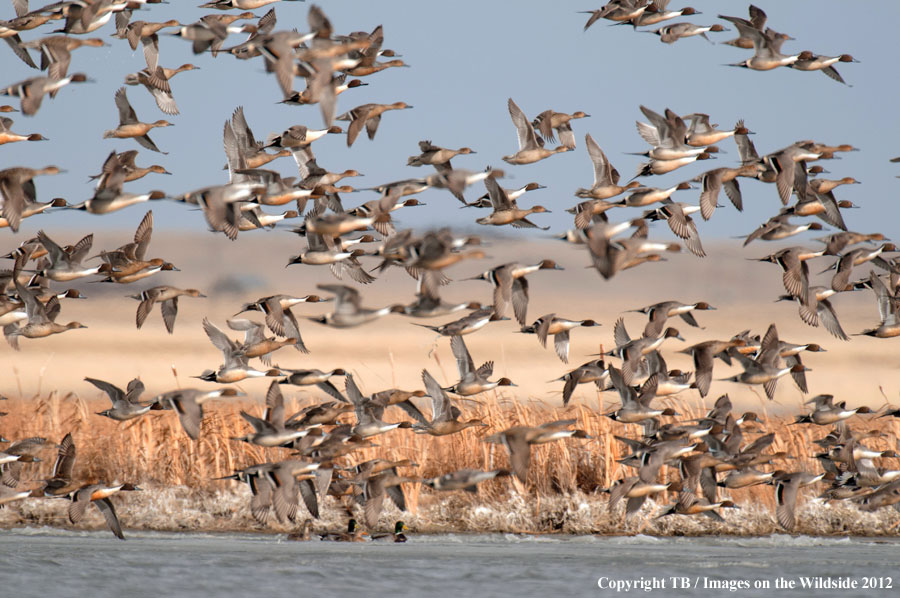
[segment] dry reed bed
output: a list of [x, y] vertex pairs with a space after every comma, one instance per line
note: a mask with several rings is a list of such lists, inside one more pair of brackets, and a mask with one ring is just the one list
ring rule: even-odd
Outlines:
[[[490, 469], [508, 466], [505, 448], [483, 442], [484, 436], [514, 425], [535, 425], [559, 419], [574, 419], [593, 439], [564, 441], [533, 447], [528, 480], [524, 486], [512, 478], [485, 483], [477, 495], [462, 492], [434, 493], [418, 484], [406, 484], [410, 512], [401, 516], [417, 531], [446, 532], [484, 531], [489, 532], [644, 533], [683, 535], [713, 533], [756, 535], [779, 531], [773, 521], [774, 497], [770, 485], [732, 492], [739, 509], [722, 510], [727, 522], [719, 525], [706, 518], [671, 517], [653, 521], [656, 505], [675, 499], [661, 494], [635, 520], [624, 522], [621, 513], [608, 513], [606, 495], [597, 491], [631, 471], [616, 463], [626, 450], [613, 436], [636, 436], [641, 429], [614, 422], [584, 404], [555, 409], [539, 401], [520, 401], [492, 393], [480, 399], [463, 401], [466, 417], [478, 417], [491, 425], [438, 439], [401, 429], [373, 439], [377, 446], [358, 451], [338, 462], [345, 466], [373, 458], [413, 459], [419, 466], [406, 474], [428, 478], [462, 468]], [[286, 449], [264, 449], [230, 439], [248, 432], [239, 410], [258, 413], [262, 406], [252, 401], [219, 401], [207, 405], [200, 440], [192, 442], [182, 430], [173, 411], [155, 412], [122, 424], [94, 414], [109, 403], [53, 392], [37, 397], [5, 401], [1, 407], [10, 414], [0, 419], [0, 433], [13, 440], [40, 435], [50, 440], [41, 465], [28, 467], [24, 487], [39, 487], [40, 480], [48, 476], [54, 460], [53, 444], [71, 432], [78, 450], [74, 476], [86, 481], [135, 482], [147, 490], [116, 499], [127, 528], [166, 530], [233, 530], [284, 531], [276, 523], [262, 529], [251, 518], [246, 504], [249, 492], [243, 485], [213, 479], [249, 465], [289, 457]], [[875, 535], [898, 534], [897, 513], [892, 508], [865, 514], [849, 504], [823, 505], [800, 499], [798, 533]], [[776, 439], [770, 451], [785, 451], [794, 457], [776, 464], [777, 469], [819, 471], [814, 455], [820, 450], [812, 441], [825, 435], [829, 429], [816, 426], [793, 426], [783, 418], [764, 416], [757, 433], [775, 432]], [[33, 498], [17, 503], [0, 515], [0, 527], [28, 524], [66, 526], [65, 511], [56, 500]], [[867, 441], [875, 449], [893, 448], [899, 425], [894, 421], [856, 417], [850, 423], [856, 429], [877, 429], [888, 432], [887, 437]], [[701, 401], [671, 399], [660, 401], [675, 406], [683, 420], [701, 417], [706, 410]], [[346, 510], [329, 497], [319, 528], [341, 527]], [[386, 528], [400, 515], [390, 504], [379, 523]], [[306, 404], [287, 399], [288, 414]], [[679, 474], [665, 467], [662, 476], [674, 481]], [[99, 515], [93, 514], [96, 526], [103, 527]], [[751, 431], [745, 435], [750, 441], [758, 435]]]

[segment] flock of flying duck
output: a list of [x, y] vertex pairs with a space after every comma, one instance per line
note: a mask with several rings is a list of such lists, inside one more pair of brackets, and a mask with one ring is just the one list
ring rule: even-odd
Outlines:
[[[542, 185], [502, 188], [502, 169], [466, 170], [453, 167], [450, 160], [476, 152], [469, 148], [447, 149], [423, 140], [408, 166], [434, 166], [433, 174], [374, 186], [380, 197], [346, 210], [340, 195], [355, 189], [337, 184], [358, 171], [329, 172], [318, 165], [311, 144], [329, 135], [346, 134], [334, 121], [346, 121], [349, 147], [363, 130], [373, 140], [385, 112], [412, 108], [405, 103], [365, 104], [339, 115], [336, 96], [366, 84], [362, 79], [387, 68], [407, 66], [384, 46], [383, 28], [338, 36], [320, 7], [309, 8], [309, 33], [277, 28], [274, 8], [252, 25], [253, 12], [210, 14], [194, 23], [133, 21], [132, 13], [150, 0], [77, 0], [28, 11], [28, 0], [12, 0], [18, 17], [0, 23], [0, 34], [23, 61], [37, 69], [31, 52], [38, 51], [46, 74], [6, 87], [3, 94], [21, 97], [21, 113], [33, 115], [66, 84], [89, 80], [85, 74], [67, 74], [74, 49], [105, 43], [71, 36], [98, 30], [115, 16], [116, 37], [144, 50], [147, 68], [126, 77], [125, 84], [146, 87], [164, 114], [179, 114], [169, 80], [194, 65], [171, 69], [159, 66], [159, 33], [166, 28], [191, 43], [194, 53], [230, 54], [240, 60], [258, 59], [276, 78], [285, 104], [319, 104], [325, 128], [296, 125], [257, 141], [240, 106], [225, 122], [222, 135], [230, 181], [168, 198], [201, 207], [210, 228], [229, 237], [303, 216], [295, 231], [307, 244], [288, 264], [329, 267], [336, 278], [369, 285], [387, 267], [403, 267], [418, 283], [413, 302], [366, 308], [358, 289], [342, 284], [319, 284], [320, 294], [266, 296], [243, 305], [225, 324], [245, 337], [238, 341], [206, 318], [202, 326], [224, 363], [196, 378], [226, 385], [257, 377], [272, 377], [263, 417], [241, 412], [252, 431], [237, 440], [272, 449], [291, 449], [291, 458], [252, 465], [228, 477], [250, 485], [252, 516], [264, 524], [273, 512], [281, 523], [297, 522], [300, 500], [315, 518], [326, 495], [341, 497], [348, 509], [359, 507], [366, 527], [375, 528], [388, 495], [401, 511], [407, 508], [401, 484], [422, 482], [437, 491], [476, 490], [479, 483], [507, 475], [526, 482], [532, 445], [567, 439], [591, 440], [574, 419], [510, 428], [484, 437], [508, 449], [509, 468], [490, 471], [466, 469], [427, 479], [399, 474], [414, 462], [377, 459], [347, 467], [345, 458], [386, 432], [444, 436], [491, 425], [478, 419], [466, 420], [450, 395], [471, 396], [515, 383], [504, 377], [494, 380], [491, 360], [477, 368], [463, 338], [497, 321], [513, 319], [545, 347], [551, 335], [558, 358], [567, 364], [571, 332], [598, 322], [547, 313], [530, 323], [527, 316], [531, 274], [561, 269], [554, 260], [500, 264], [473, 278], [492, 284], [492, 300], [447, 303], [440, 289], [452, 281], [444, 271], [462, 261], [486, 258], [477, 236], [460, 236], [446, 228], [422, 232], [395, 229], [392, 212], [421, 203], [412, 197], [430, 188], [446, 189], [467, 208], [490, 210], [477, 224], [537, 228], [531, 217], [549, 210], [540, 205], [520, 209], [517, 201]], [[657, 515], [702, 513], [723, 522], [717, 510], [735, 505], [718, 490], [774, 484], [779, 525], [793, 530], [799, 488], [827, 480], [826, 500], [852, 500], [867, 511], [900, 503], [900, 471], [879, 468], [873, 460], [898, 455], [867, 448], [845, 420], [869, 412], [820, 395], [809, 401], [815, 407], [796, 422], [835, 428], [819, 441], [823, 473], [757, 469], [789, 455], [765, 452], [775, 437], [767, 433], [744, 445], [742, 425], [760, 422], [752, 412], [736, 417], [726, 394], [702, 420], [659, 422], [678, 413], [653, 407], [653, 399], [696, 390], [704, 398], [710, 391], [715, 360], [742, 365], [742, 372], [725, 380], [763, 387], [771, 400], [779, 379], [789, 374], [802, 393], [808, 392], [801, 352], [823, 350], [818, 344], [784, 342], [773, 324], [761, 336], [745, 330], [726, 340], [705, 340], [680, 351], [692, 355], [695, 372], [669, 370], [660, 351], [666, 339], [685, 340], [667, 321], [678, 316], [690, 327], [699, 327], [694, 313], [715, 308], [705, 302], [665, 301], [636, 310], [649, 317], [640, 337], [630, 336], [621, 317], [614, 325], [615, 348], [561, 376], [565, 406], [580, 383], [619, 393], [622, 407], [603, 415], [644, 430], [639, 438], [618, 437], [632, 452], [619, 462], [638, 471], [608, 487], [610, 510], [626, 499], [626, 517], [637, 513], [649, 495], [678, 491], [678, 499]], [[577, 190], [573, 229], [560, 238], [586, 248], [592, 265], [604, 279], [682, 249], [679, 243], [650, 241], [648, 222], [664, 220], [693, 256], [706, 256], [692, 213], [708, 221], [717, 209], [721, 190], [737, 210], [744, 208], [740, 180], [772, 183], [782, 208], [747, 236], [744, 243], [781, 240], [826, 225], [836, 229], [816, 248], [790, 247], [760, 258], [783, 268], [784, 300], [796, 301], [802, 321], [849, 341], [832, 302], [836, 295], [867, 287], [875, 296], [881, 323], [861, 334], [884, 339], [900, 335], [900, 262], [883, 234], [849, 232], [841, 210], [855, 206], [834, 196], [837, 186], [859, 182], [850, 177], [830, 181], [816, 162], [855, 148], [805, 140], [760, 156], [743, 121], [721, 130], [703, 112], [684, 115], [642, 107], [637, 132], [651, 146], [635, 178], [662, 175], [717, 153], [716, 144], [734, 139], [741, 164], [716, 168], [666, 188], [625, 182], [589, 133], [583, 138], [595, 173], [592, 186]], [[0, 275], [0, 322], [9, 345], [85, 327], [80, 322], [56, 323], [64, 300], [83, 297], [78, 289], [53, 288], [88, 276], [126, 285], [178, 267], [161, 257], [148, 258], [153, 225], [152, 211], [145, 213], [131, 242], [97, 255], [101, 263], [91, 266], [92, 234], [77, 241], [41, 231], [5, 255], [14, 266]], [[330, 311], [305, 319], [334, 328], [353, 328], [392, 314], [426, 319], [468, 314], [440, 325], [420, 324], [448, 340], [458, 364], [460, 381], [445, 388], [424, 368], [421, 390], [388, 389], [365, 395], [350, 372], [272, 367], [271, 353], [289, 347], [308, 354], [294, 310], [303, 304], [332, 303]], [[39, 202], [34, 178], [59, 173], [59, 167], [0, 169], [1, 225], [17, 233], [24, 220], [48, 210], [79, 209], [99, 215], [167, 196], [164, 192], [130, 193], [123, 186], [151, 173], [170, 174], [163, 166], [137, 167], [137, 150], [110, 154], [102, 166], [93, 198], [73, 207], [60, 198]], [[18, 440], [1, 452], [0, 504], [35, 496], [70, 498], [69, 519], [77, 524], [93, 502], [118, 538], [123, 536], [110, 495], [140, 489], [134, 484], [84, 483], [75, 466], [76, 446], [69, 434], [60, 443], [54, 468], [39, 489], [19, 490], [22, 469], [50, 445], [43, 437]], [[177, 389], [142, 402], [143, 384], [135, 378], [124, 390], [104, 380], [85, 379], [110, 396], [112, 406], [99, 414], [123, 422], [157, 410], [175, 410], [187, 436], [200, 437], [205, 402], [242, 395], [235, 388]], [[518, 137], [518, 151], [501, 158], [510, 165], [526, 165], [577, 149], [573, 123], [589, 114], [544, 111], [531, 121], [511, 98], [507, 106]], [[724, 16], [742, 35], [728, 44], [755, 51], [741, 66], [764, 71], [779, 66], [822, 71], [842, 82], [833, 65], [852, 58], [780, 54], [781, 44], [792, 37], [764, 28], [766, 13], [751, 5], [750, 20]], [[646, 27], [696, 10], [668, 11], [666, 1], [616, 0], [592, 13], [585, 29], [600, 19]], [[200, 290], [161, 285], [137, 292], [136, 327], [141, 328], [157, 303], [168, 332], [173, 334], [180, 297], [205, 297]], [[114, 93], [120, 124], [102, 137], [134, 140], [144, 148], [160, 152], [148, 133], [169, 121], [140, 122], [123, 86]], [[283, 386], [315, 386], [330, 399], [286, 416]], [[656, 30], [664, 42], [723, 29], [681, 23]], [[833, 258], [830, 284], [810, 282], [809, 260]], [[64, 18], [63, 34], [24, 41], [18, 34]], [[0, 143], [44, 140], [43, 134], [12, 134], [12, 119], [0, 118]], [[252, 10], [275, 0], [216, 0], [204, 8]], [[262, 166], [287, 155], [296, 159], [298, 177], [285, 177]], [[326, 538], [356, 541], [364, 534], [352, 518], [347, 531]], [[679, 482], [659, 482], [663, 465], [681, 471]], [[483, 185], [487, 193], [470, 203], [463, 194], [470, 185]], [[698, 204], [673, 200], [699, 187]], [[397, 407], [407, 419], [385, 422], [389, 407]], [[289, 204], [297, 208], [273, 215], [262, 208]], [[243, 42], [226, 48], [227, 37], [249, 33]], [[405, 525], [398, 521], [391, 537], [402, 542]], [[307, 538], [312, 526], [307, 520], [296, 537]], [[306, 79], [305, 90], [293, 89], [296, 78]], [[609, 218], [632, 207], [624, 221]], [[259, 313], [263, 322], [238, 315]], [[343, 392], [331, 381], [343, 377]], [[430, 417], [421, 407], [428, 397]]]

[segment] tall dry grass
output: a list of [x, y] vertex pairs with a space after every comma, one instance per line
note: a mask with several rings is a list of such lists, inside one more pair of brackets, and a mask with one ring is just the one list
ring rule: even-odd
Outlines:
[[[524, 486], [510, 477], [483, 484], [478, 494], [434, 493], [418, 484], [405, 485], [410, 511], [428, 513], [433, 530], [489, 529], [495, 531], [597, 531], [618, 533], [625, 529], [620, 517], [605, 520], [605, 495], [597, 492], [632, 471], [616, 462], [628, 452], [614, 435], [635, 437], [641, 432], [639, 426], [619, 424], [602, 415], [599, 396], [596, 408], [581, 403], [558, 409], [536, 400], [522, 401], [491, 392], [480, 399], [460, 401], [466, 418], [482, 418], [490, 427], [468, 429], [459, 434], [437, 438], [401, 429], [373, 438], [377, 446], [358, 451], [338, 461], [338, 465], [348, 466], [377, 457], [395, 460], [411, 458], [419, 466], [403, 474], [427, 478], [464, 468], [492, 469], [509, 466], [505, 448], [483, 441], [485, 436], [514, 425], [536, 425], [560, 419], [573, 419], [592, 439], [560, 441], [533, 447], [528, 479]], [[262, 412], [262, 403], [249, 400], [208, 402], [199, 440], [193, 441], [183, 432], [174, 411], [157, 411], [122, 424], [95, 414], [109, 402], [54, 392], [38, 396], [12, 398], [2, 405], [9, 414], [0, 420], [0, 433], [12, 440], [40, 435], [50, 440], [40, 463], [29, 466], [23, 486], [36, 488], [50, 473], [54, 459], [55, 445], [67, 432], [72, 434], [77, 447], [75, 477], [83, 481], [132, 482], [155, 489], [181, 487], [181, 492], [207, 498], [230, 493], [242, 496], [247, 492], [232, 482], [214, 480], [251, 464], [287, 458], [291, 452], [285, 449], [264, 449], [231, 439], [249, 431], [239, 411]], [[777, 437], [769, 452], [786, 451], [793, 458], [774, 464], [774, 469], [820, 471], [814, 455], [821, 450], [812, 441], [827, 434], [829, 427], [794, 425], [782, 418], [765, 416], [762, 424], [752, 426], [745, 434], [746, 442], [772, 431]], [[730, 492], [736, 503], [745, 509], [774, 511], [774, 497], [770, 485]], [[850, 424], [856, 429], [878, 429], [890, 434], [866, 442], [873, 448], [890, 449], [899, 429], [895, 421], [857, 417]], [[669, 399], [659, 401], [676, 407], [682, 421], [700, 417], [706, 412], [700, 401]], [[308, 403], [287, 399], [285, 408], [289, 414]], [[405, 418], [400, 410], [388, 411], [385, 419], [398, 421]], [[662, 475], [670, 481], [678, 480], [678, 472], [664, 467]], [[675, 497], [660, 496], [656, 502], [668, 502]], [[344, 512], [335, 504], [337, 516]]]

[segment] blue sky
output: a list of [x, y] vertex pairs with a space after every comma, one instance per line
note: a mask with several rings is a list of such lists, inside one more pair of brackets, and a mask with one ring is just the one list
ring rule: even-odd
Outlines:
[[[503, 167], [509, 177], [502, 184], [513, 188], [534, 180], [549, 187], [523, 197], [522, 205], [542, 204], [554, 212], [533, 219], [557, 232], [573, 226], [565, 209], [575, 204], [574, 189], [592, 184], [592, 167], [582, 142], [586, 132], [594, 137], [626, 181], [633, 175], [642, 158], [624, 154], [648, 149], [635, 130], [641, 103], [661, 112], [667, 106], [679, 113], [704, 112], [726, 129], [743, 117], [761, 154], [803, 139], [852, 144], [862, 149], [824, 164], [833, 179], [852, 175], [864, 184], [839, 188], [836, 195], [864, 207], [845, 216], [852, 230], [894, 232], [882, 225], [887, 214], [893, 224], [900, 166], [887, 161], [900, 153], [895, 137], [898, 131], [895, 27], [900, 18], [900, 2], [757, 1], [768, 14], [770, 27], [796, 37], [782, 48], [789, 54], [806, 49], [829, 56], [848, 52], [862, 62], [837, 66], [850, 88], [819, 74], [782, 69], [763, 73], [721, 66], [749, 57], [750, 52], [689, 37], [670, 46], [629, 26], [609, 27], [604, 20], [582, 33], [587, 16], [576, 12], [600, 7], [591, 3], [473, 2], [462, 0], [451, 3], [393, 1], [322, 3], [338, 34], [384, 26], [386, 48], [395, 49], [412, 68], [390, 69], [363, 79], [370, 84], [339, 96], [340, 113], [362, 103], [406, 101], [415, 109], [385, 114], [374, 142], [362, 136], [349, 150], [342, 136], [332, 136], [314, 145], [319, 164], [331, 170], [357, 169], [367, 176], [349, 182], [359, 188], [430, 173], [430, 169], [405, 166], [421, 138], [446, 147], [470, 146], [479, 153], [454, 159], [457, 168]], [[143, 150], [132, 140], [104, 140], [101, 133], [118, 125], [113, 96], [127, 74], [145, 67], [141, 51], [132, 52], [125, 41], [112, 38], [112, 23], [94, 33], [112, 45], [75, 51], [70, 72], [84, 71], [97, 82], [67, 87], [32, 118], [13, 113], [15, 132], [41, 132], [52, 141], [0, 146], [0, 167], [58, 165], [68, 172], [36, 180], [40, 199], [62, 196], [74, 204], [90, 197], [93, 188], [87, 181], [111, 150], [141, 149], [138, 164], [162, 163], [174, 176], [152, 175], [125, 188], [135, 193], [158, 188], [172, 195], [226, 181], [221, 126], [241, 104], [258, 139], [296, 124], [321, 127], [319, 107], [284, 106], [274, 77], [264, 74], [262, 59], [238, 61], [228, 55], [191, 55], [189, 42], [161, 35], [160, 64], [171, 68], [190, 61], [202, 69], [180, 74], [171, 82], [181, 115], [164, 116], [143, 87], [128, 87], [128, 95], [141, 121], [168, 119], [176, 125], [150, 133], [166, 156]], [[511, 96], [531, 119], [545, 109], [588, 112], [593, 117], [574, 122], [578, 149], [528, 166], [508, 166], [499, 158], [517, 150], [516, 135], [505, 105]], [[699, 227], [702, 239], [721, 238], [749, 232], [781, 207], [774, 186], [743, 181], [745, 212], [740, 215], [729, 205]], [[465, 210], [445, 191], [431, 190], [419, 197], [429, 206], [398, 213], [400, 225], [419, 227], [449, 223], [457, 227], [475, 227], [476, 210]], [[145, 208], [133, 207], [105, 217], [67, 211], [25, 220], [16, 242], [39, 229], [135, 227]], [[206, 231], [202, 215], [168, 201], [153, 204], [157, 228]], [[668, 187], [710, 168], [737, 164], [737, 149], [729, 139], [717, 160], [686, 167], [666, 176], [643, 179], [649, 185]], [[135, 20], [192, 22], [207, 12], [180, 0], [135, 13]], [[699, 24], [722, 23], [716, 13], [746, 17], [747, 3], [699, 0], [687, 2], [703, 13], [686, 19]], [[307, 30], [308, 2], [275, 3], [279, 29]], [[38, 74], [0, 47], [1, 86]], [[285, 176], [296, 176], [295, 163], [288, 157], [271, 164]], [[347, 207], [375, 198], [373, 191], [344, 195]], [[680, 192], [676, 200], [697, 203], [700, 190]], [[22, 35], [26, 40], [50, 33], [48, 26]], [[737, 36], [732, 31], [710, 35], [717, 43]], [[471, 200], [484, 192], [481, 186], [466, 192]], [[11, 4], [6, 3], [0, 17], [12, 18]], [[634, 211], [613, 213], [616, 220], [634, 216]], [[663, 224], [654, 236], [671, 236]], [[518, 236], [536, 233], [506, 230]], [[231, 36], [229, 46], [244, 36]]]

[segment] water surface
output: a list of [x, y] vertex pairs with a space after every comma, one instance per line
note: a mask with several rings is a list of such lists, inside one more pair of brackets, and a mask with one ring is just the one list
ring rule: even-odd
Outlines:
[[[456, 535], [412, 536], [407, 544], [372, 542], [366, 543], [288, 542], [283, 535], [262, 535], [129, 532], [127, 542], [118, 541], [107, 532], [76, 532], [42, 528], [0, 532], [2, 595], [17, 598], [79, 596], [98, 598], [193, 596], [214, 596], [218, 598], [298, 596], [459, 596], [514, 597], [646, 595], [671, 596], [832, 595], [842, 598], [886, 596], [898, 592], [900, 543], [894, 540], [842, 539], [778, 536], [757, 538], [551, 537], [503, 535]], [[848, 579], [857, 583], [856, 589], [826, 589], [821, 584], [846, 584]], [[774, 587], [778, 581], [796, 584], [794, 589]], [[802, 589], [803, 581], [820, 584], [819, 589]], [[874, 581], [880, 588], [863, 588]], [[768, 583], [769, 589], [752, 589]]]

